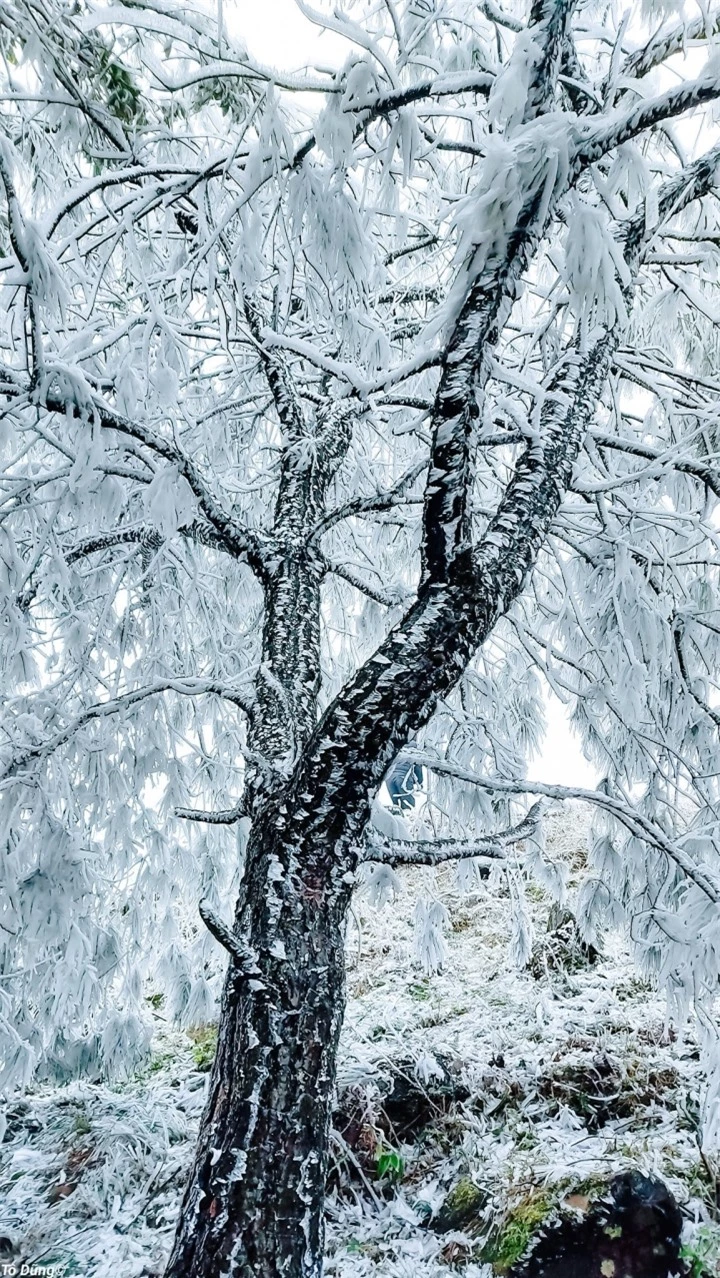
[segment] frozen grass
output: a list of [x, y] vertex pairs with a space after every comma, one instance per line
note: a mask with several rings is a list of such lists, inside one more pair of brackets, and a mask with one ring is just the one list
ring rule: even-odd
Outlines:
[[[490, 1274], [482, 1258], [512, 1245], [526, 1212], [541, 1202], [543, 1211], [585, 1182], [629, 1166], [662, 1175], [688, 1212], [688, 1239], [697, 1263], [711, 1273], [720, 1247], [710, 1212], [710, 1175], [698, 1148], [697, 1118], [701, 1081], [696, 1043], [690, 1029], [666, 1030], [662, 999], [639, 979], [624, 945], [616, 938], [593, 965], [570, 955], [566, 967], [547, 923], [551, 903], [538, 888], [529, 892], [537, 942], [531, 970], [515, 971], [507, 959], [510, 905], [502, 879], [490, 880], [464, 896], [453, 892], [453, 870], [408, 872], [400, 899], [380, 913], [358, 898], [348, 936], [349, 1000], [340, 1061], [339, 1088], [365, 1097], [368, 1131], [357, 1150], [334, 1143], [335, 1172], [328, 1210], [327, 1273], [343, 1278], [446, 1278], [458, 1262], [467, 1278]], [[66, 1273], [91, 1278], [146, 1278], [161, 1273], [203, 1099], [211, 1036], [168, 1032], [159, 1020], [155, 1054], [144, 1074], [115, 1087], [77, 1083], [60, 1088], [42, 1087], [9, 1102], [0, 1162], [0, 1255], [12, 1245], [23, 1262], [67, 1264]], [[376, 1125], [383, 1083], [399, 1066], [429, 1091], [446, 1070], [463, 1083], [465, 1099], [434, 1118], [410, 1143]], [[426, 978], [413, 959], [413, 912], [418, 893], [441, 890], [451, 918], [445, 971]], [[476, 1186], [485, 1207], [468, 1233], [436, 1234], [423, 1223], [462, 1179]], [[554, 852], [578, 863], [575, 819], [551, 832]]]

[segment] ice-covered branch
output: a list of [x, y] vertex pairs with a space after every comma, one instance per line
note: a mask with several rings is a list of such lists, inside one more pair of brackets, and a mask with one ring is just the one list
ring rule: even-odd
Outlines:
[[[82, 421], [93, 417], [105, 429], [136, 440], [149, 449], [154, 455], [172, 463], [187, 482], [203, 515], [219, 536], [229, 553], [247, 561], [261, 579], [265, 578], [265, 564], [261, 541], [256, 533], [240, 527], [233, 518], [224, 511], [207, 484], [194, 460], [177, 446], [137, 420], [132, 420], [112, 408], [88, 388], [87, 401], [80, 404], [70, 394], [67, 399], [57, 385], [60, 374], [55, 375], [49, 367], [46, 371], [46, 384], [41, 399], [41, 406], [51, 412], [67, 416], [69, 411], [74, 418]], [[31, 387], [12, 370], [1, 366], [2, 394], [12, 397], [19, 397], [30, 392]]]
[[363, 497], [356, 498], [326, 513], [320, 520], [313, 531], [312, 536], [317, 537], [339, 522], [349, 518], [387, 511], [407, 503], [410, 499], [406, 496], [412, 486], [427, 467], [427, 461], [423, 459], [415, 464], [388, 490]]
[[79, 731], [92, 722], [120, 714], [155, 696], [171, 691], [183, 696], [217, 695], [230, 702], [248, 716], [253, 713], [254, 701], [252, 692], [245, 692], [211, 679], [176, 678], [159, 680], [153, 683], [88, 707], [64, 727], [47, 739], [13, 757], [0, 775], [0, 781], [10, 777], [15, 777], [30, 766], [46, 759], [72, 739]]
[[251, 947], [230, 928], [214, 911], [207, 900], [202, 899], [198, 907], [201, 919], [212, 935], [225, 950], [230, 954], [236, 969], [239, 973], [248, 978], [255, 978], [260, 975], [257, 956]]
[[682, 619], [677, 618], [673, 627], [673, 640], [679, 668], [683, 683], [688, 693], [696, 703], [712, 722], [719, 731], [720, 729], [720, 712], [699, 695], [688, 668], [683, 645], [683, 626]]
[[647, 75], [650, 71], [675, 54], [683, 52], [695, 42], [709, 40], [720, 31], [720, 13], [704, 12], [695, 19], [680, 23], [668, 31], [662, 29], [643, 46], [627, 56], [621, 66], [621, 75], [623, 79], [639, 79]]
[[697, 80], [683, 82], [679, 85], [653, 98], [643, 100], [628, 110], [615, 112], [615, 119], [610, 123], [588, 126], [576, 145], [573, 158], [573, 164], [576, 171], [589, 163], [594, 163], [609, 152], [642, 133], [678, 116], [693, 108], [713, 102], [720, 96], [720, 75], [713, 63]]
[[481, 778], [471, 771], [418, 751], [408, 752], [408, 758], [428, 769], [493, 793], [536, 795], [555, 800], [579, 800], [601, 808], [617, 819], [631, 833], [661, 851], [714, 903], [720, 903], [720, 884], [703, 866], [696, 863], [677, 843], [669, 839], [661, 827], [628, 803], [602, 789], [592, 790], [584, 788], [526, 782], [510, 782]]
[[579, 491], [587, 492], [602, 491], [609, 486], [636, 480], [651, 474], [658, 474], [668, 470], [673, 470], [693, 476], [708, 487], [716, 496], [720, 498], [720, 472], [698, 460], [677, 454], [683, 449], [683, 444], [673, 445], [665, 450], [654, 448], [634, 440], [593, 429], [590, 433], [592, 439], [600, 448], [607, 448], [644, 459], [654, 464], [642, 470], [608, 480], [606, 484], [599, 482], [595, 484], [582, 484]]
[[539, 0], [532, 9], [527, 60], [531, 69], [518, 143], [501, 152], [483, 179], [475, 208], [468, 206], [467, 221], [473, 228], [466, 237], [466, 262], [453, 289], [462, 301], [443, 355], [442, 370], [433, 412], [433, 445], [425, 499], [423, 539], [424, 574], [427, 583], [445, 581], [462, 568], [471, 540], [470, 493], [475, 462], [479, 409], [478, 398], [488, 374], [487, 354], [515, 292], [531, 252], [548, 219], [555, 192], [566, 180], [563, 150], [567, 142], [565, 134], [545, 130], [541, 163], [537, 147], [527, 168], [524, 147], [537, 118], [549, 104], [555, 86], [572, 5]]
[[556, 86], [561, 64], [569, 37], [569, 20], [577, 0], [533, 0], [527, 32], [532, 36], [532, 53], [523, 50], [523, 54], [531, 65], [529, 82], [522, 120], [528, 122], [535, 119], [550, 107]]
[[296, 443], [307, 435], [307, 426], [301, 400], [293, 381], [291, 373], [281, 353], [278, 344], [270, 345], [264, 342], [264, 335], [272, 331], [264, 326], [259, 306], [255, 300], [246, 298], [244, 302], [245, 313], [250, 331], [257, 345], [261, 361], [274, 402], [279, 419], [286, 432], [288, 443]]
[[362, 860], [392, 865], [438, 865], [448, 861], [480, 857], [497, 860], [505, 860], [507, 846], [536, 837], [543, 801], [539, 801], [530, 810], [525, 818], [517, 825], [486, 836], [466, 839], [408, 840], [390, 839], [372, 826], [368, 826]]
[[173, 810], [176, 817], [194, 822], [212, 825], [234, 825], [244, 816], [248, 813], [248, 800], [244, 797], [230, 809], [218, 810], [208, 810], [179, 806]]
[[412, 596], [412, 591], [404, 591], [401, 587], [390, 589], [367, 582], [365, 578], [350, 565], [346, 563], [340, 564], [331, 562], [327, 557], [323, 557], [324, 572], [340, 577], [368, 598], [386, 607], [391, 608], [408, 601]]

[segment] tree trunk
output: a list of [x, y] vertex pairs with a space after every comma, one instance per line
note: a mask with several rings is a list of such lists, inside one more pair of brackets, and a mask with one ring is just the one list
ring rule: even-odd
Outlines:
[[322, 883], [309, 866], [298, 867], [276, 837], [251, 836], [247, 868], [235, 926], [236, 934], [250, 940], [261, 970], [257, 979], [244, 975], [234, 960], [230, 963], [223, 994], [218, 1044], [196, 1153], [165, 1278], [320, 1278], [324, 1241], [323, 1210], [337, 1049], [345, 1004], [344, 921], [351, 887], [347, 873], [326, 874]]

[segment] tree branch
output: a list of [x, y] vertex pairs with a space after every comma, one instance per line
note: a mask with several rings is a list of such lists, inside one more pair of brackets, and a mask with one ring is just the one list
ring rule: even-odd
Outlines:
[[389, 839], [371, 826], [367, 828], [365, 848], [361, 860], [393, 865], [438, 865], [447, 861], [480, 857], [498, 860], [505, 860], [504, 848], [513, 843], [534, 838], [538, 829], [543, 801], [539, 801], [530, 810], [522, 822], [516, 826], [493, 834], [472, 839], [447, 839], [414, 841]]
[[642, 101], [620, 116], [614, 123], [590, 127], [586, 131], [586, 136], [581, 138], [576, 147], [572, 164], [577, 171], [588, 163], [594, 163], [608, 152], [635, 137], [642, 132], [695, 107], [714, 101], [720, 96], [720, 74], [711, 68], [694, 81], [687, 81], [657, 97]]
[[668, 32], [661, 32], [650, 39], [645, 46], [628, 55], [622, 64], [621, 77], [640, 79], [661, 63], [674, 54], [684, 51], [693, 40], [707, 39], [720, 32], [720, 14], [715, 14], [703, 14], [694, 20], [680, 24]]
[[162, 680], [89, 707], [64, 728], [47, 741], [31, 748], [12, 760], [0, 775], [0, 780], [17, 776], [18, 772], [29, 764], [45, 759], [68, 742], [81, 729], [95, 720], [118, 714], [156, 695], [169, 691], [185, 696], [217, 695], [229, 701], [249, 717], [253, 713], [254, 697], [226, 686], [215, 680], [178, 678]]
[[[619, 436], [615, 436], [599, 430], [591, 430], [590, 437], [600, 447], [620, 451], [658, 464], [663, 470], [670, 469], [691, 475], [705, 484], [720, 498], [720, 473], [699, 461], [690, 459], [673, 457], [670, 449], [665, 451]], [[623, 476], [621, 481], [626, 482], [641, 478], [649, 471], [642, 471], [636, 475]], [[603, 485], [587, 485], [580, 489], [585, 492], [603, 489]], [[651, 473], [655, 473], [654, 466]]]
[[580, 800], [602, 808], [617, 819], [631, 833], [666, 854], [701, 891], [714, 903], [720, 903], [720, 886], [703, 867], [698, 866], [682, 849], [668, 839], [661, 827], [621, 800], [601, 790], [526, 782], [507, 782], [480, 778], [474, 773], [420, 752], [408, 752], [408, 758], [428, 769], [481, 788], [491, 793], [532, 794], [559, 800]]
[[[199, 904], [199, 914], [206, 927], [217, 941], [230, 955], [239, 973], [248, 978], [255, 978], [261, 975], [256, 953], [248, 944], [235, 935], [228, 925], [223, 922], [212, 909], [207, 900], [203, 899]], [[254, 988], [259, 989], [263, 988], [259, 980]]]
[[[202, 513], [221, 538], [228, 552], [248, 563], [262, 582], [266, 577], [264, 554], [260, 539], [254, 532], [240, 527], [224, 512], [211, 493], [194, 461], [173, 444], [156, 434], [142, 423], [128, 419], [114, 410], [95, 394], [91, 394], [88, 405], [82, 409], [76, 402], [69, 403], [58, 394], [52, 395], [52, 375], [41, 404], [48, 411], [66, 416], [69, 409], [77, 420], [82, 420], [91, 412], [104, 430], [111, 430], [137, 440], [150, 449], [154, 454], [175, 465], [190, 487]], [[32, 386], [21, 379], [13, 370], [0, 366], [3, 394], [9, 397], [32, 394]]]

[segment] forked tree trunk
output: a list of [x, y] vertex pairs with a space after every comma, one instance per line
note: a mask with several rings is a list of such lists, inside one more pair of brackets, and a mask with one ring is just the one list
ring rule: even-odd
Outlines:
[[322, 1270], [324, 1197], [337, 1048], [345, 1003], [343, 927], [350, 887], [339, 875], [321, 887], [294, 871], [291, 857], [279, 856], [256, 836], [248, 850], [250, 863], [236, 925], [237, 932], [250, 938], [262, 975], [248, 979], [231, 960], [225, 983], [216, 1056], [195, 1157], [165, 1278], [317, 1278]]

